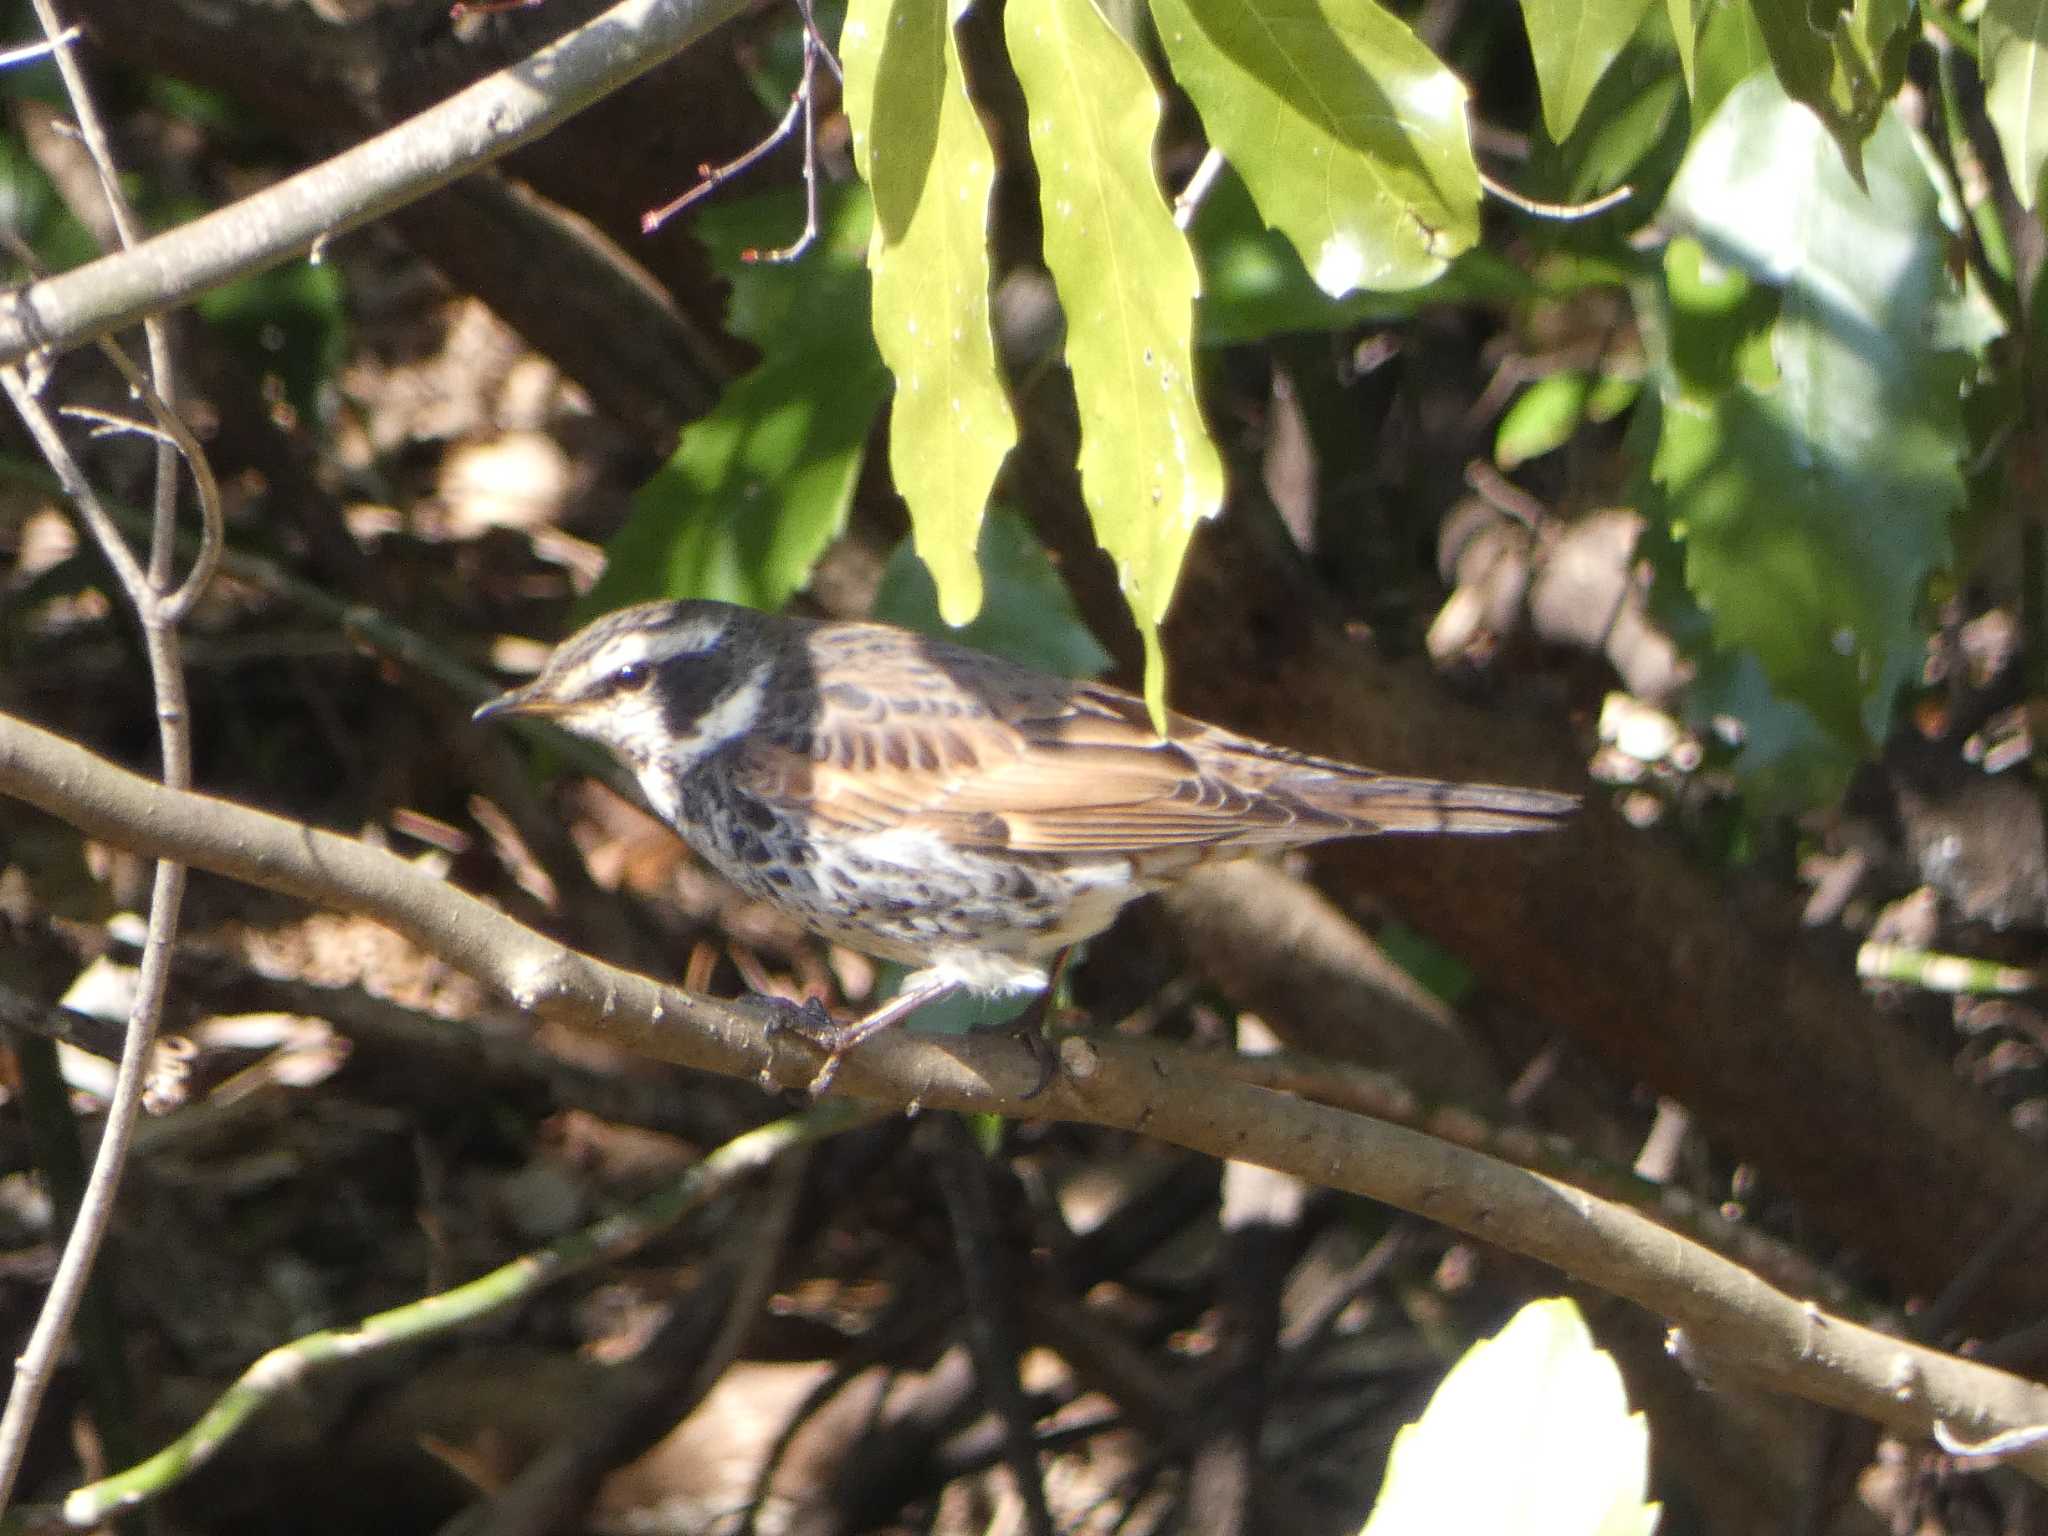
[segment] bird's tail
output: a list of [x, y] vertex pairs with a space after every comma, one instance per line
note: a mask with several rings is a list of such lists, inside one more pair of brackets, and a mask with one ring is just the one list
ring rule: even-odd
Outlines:
[[1578, 796], [1520, 787], [1440, 781], [1335, 768], [1288, 775], [1270, 787], [1323, 813], [1340, 816], [1361, 833], [1487, 834], [1551, 830], [1580, 806]]

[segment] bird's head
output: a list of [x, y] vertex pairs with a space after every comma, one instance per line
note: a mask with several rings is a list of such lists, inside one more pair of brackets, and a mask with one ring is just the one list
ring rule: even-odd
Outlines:
[[774, 620], [747, 609], [708, 600], [645, 603], [601, 617], [562, 643], [533, 680], [482, 705], [472, 717], [480, 721], [511, 714], [543, 718], [604, 745], [638, 771], [662, 761], [683, 769], [707, 752], [745, 732], [758, 716], [772, 659], [768, 645]]

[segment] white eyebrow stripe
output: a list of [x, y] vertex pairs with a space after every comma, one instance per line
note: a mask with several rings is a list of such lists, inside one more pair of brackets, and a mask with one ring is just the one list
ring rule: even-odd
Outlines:
[[701, 654], [711, 649], [724, 631], [724, 623], [714, 618], [704, 618], [675, 629], [638, 629], [615, 636], [604, 643], [586, 662], [582, 671], [593, 680], [608, 676], [627, 666], [638, 664], [659, 664], [681, 655]]

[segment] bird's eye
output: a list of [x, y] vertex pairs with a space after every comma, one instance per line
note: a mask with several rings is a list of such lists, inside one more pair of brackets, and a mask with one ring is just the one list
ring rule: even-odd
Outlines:
[[651, 668], [648, 663], [642, 661], [625, 664], [615, 671], [611, 679], [612, 690], [618, 692], [635, 691], [645, 686], [651, 677]]

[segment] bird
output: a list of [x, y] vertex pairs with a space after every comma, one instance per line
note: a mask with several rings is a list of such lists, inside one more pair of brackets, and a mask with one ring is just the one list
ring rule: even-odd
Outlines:
[[1409, 833], [1490, 834], [1552, 829], [1579, 804], [1575, 795], [1394, 775], [1285, 748], [1170, 712], [1161, 735], [1141, 698], [1107, 684], [1069, 679], [889, 624], [782, 616], [702, 598], [642, 603], [601, 616], [558, 645], [532, 680], [479, 706], [473, 718], [539, 717], [604, 746], [631, 772], [656, 814], [727, 881], [832, 942], [912, 968], [891, 1001], [842, 1026], [814, 1000], [777, 1018], [827, 1054], [811, 1089], [822, 1094], [848, 1052], [882, 1029], [958, 991], [1035, 999], [1024, 1015], [1045, 1087], [1050, 1061], [1037, 1028], [1052, 977], [1075, 945], [1105, 929], [1124, 905], [1214, 861], [1349, 837]]

